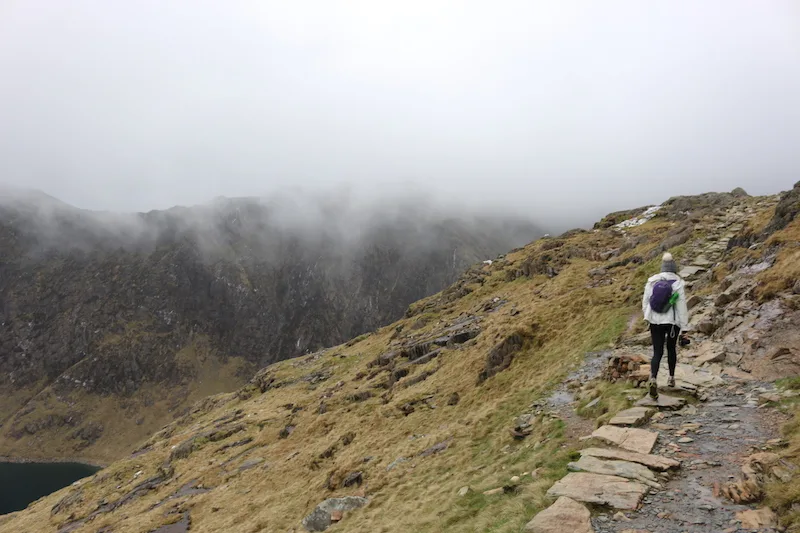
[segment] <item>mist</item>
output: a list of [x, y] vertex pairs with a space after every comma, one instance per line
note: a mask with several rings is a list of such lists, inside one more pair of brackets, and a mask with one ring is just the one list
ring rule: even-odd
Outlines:
[[0, 184], [38, 189], [77, 207], [101, 211], [140, 212], [206, 203], [217, 196], [276, 198], [280, 195], [362, 198], [357, 206], [390, 205], [411, 195], [470, 212], [500, 212], [528, 217], [547, 227], [585, 226], [611, 211], [659, 203], [671, 196], [743, 187], [751, 194], [769, 194], [792, 187], [800, 167], [800, 7], [793, 1], [559, 2], [498, 1], [316, 2], [100, 1], [13, 0], [0, 6]]
[[227, 262], [235, 258], [274, 266], [290, 262], [299, 254], [311, 263], [333, 256], [346, 261], [359, 257], [370, 249], [390, 250], [410, 256], [417, 257], [438, 249], [444, 244], [467, 247], [479, 255], [473, 259], [483, 260], [537, 239], [552, 229], [533, 224], [528, 217], [485, 209], [468, 210], [412, 192], [388, 200], [384, 197], [369, 197], [340, 190], [333, 196], [315, 192], [301, 194], [287, 191], [267, 197], [219, 198], [204, 204], [138, 213], [102, 211], [80, 209], [38, 191], [0, 186], [0, 244], [9, 248], [9, 256], [19, 254], [33, 260], [65, 256], [102, 258], [122, 252], [151, 254], [188, 245], [207, 263]]

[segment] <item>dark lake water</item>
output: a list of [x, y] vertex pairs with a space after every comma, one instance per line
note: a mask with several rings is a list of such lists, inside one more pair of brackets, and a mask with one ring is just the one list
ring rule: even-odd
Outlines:
[[94, 474], [99, 468], [89, 465], [77, 463], [16, 463], [0, 462], [0, 515], [23, 509], [30, 503], [42, 497], [69, 485], [77, 480]]

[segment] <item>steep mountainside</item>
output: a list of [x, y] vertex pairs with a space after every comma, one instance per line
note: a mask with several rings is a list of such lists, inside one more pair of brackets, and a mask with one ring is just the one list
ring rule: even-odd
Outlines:
[[409, 304], [450, 284], [467, 266], [535, 238], [539, 233], [529, 224], [510, 219], [450, 217], [425, 206], [402, 205], [360, 212], [323, 202], [304, 206], [285, 201], [262, 201], [254, 199], [220, 199], [210, 205], [130, 215], [81, 211], [39, 193], [0, 197], [0, 448], [0, 455], [31, 457], [80, 457], [106, 462], [132, 450], [132, 445], [181, 414], [193, 402], [207, 395], [237, 389], [264, 365], [334, 345], [401, 317]]
[[[588, 443], [578, 439], [641, 396], [634, 375], [624, 379], [649, 353], [640, 311], [642, 285], [659, 267], [661, 252], [669, 249], [684, 268], [692, 311], [692, 345], [683, 351], [678, 384], [691, 402], [708, 402], [708, 412], [730, 417], [722, 399], [712, 408], [710, 388], [727, 379], [757, 383], [800, 373], [798, 330], [800, 320], [798, 183], [793, 191], [780, 197], [751, 198], [742, 192], [673, 198], [656, 209], [641, 209], [590, 232], [579, 230], [540, 240], [488, 264], [470, 269], [445, 291], [411, 305], [402, 320], [346, 344], [264, 368], [247, 385], [232, 393], [215, 395], [195, 404], [187, 415], [161, 429], [129, 456], [87, 479], [0, 520], [0, 527], [9, 531], [132, 532], [271, 532], [332, 530], [354, 532], [519, 532], [530, 518], [553, 501], [546, 493]], [[667, 457], [648, 456], [638, 459], [658, 470], [672, 469], [683, 458], [683, 476], [713, 467], [680, 450], [694, 440], [684, 435], [712, 422], [703, 420], [672, 434], [662, 422], [661, 448]], [[645, 479], [648, 486], [615, 476], [588, 499], [599, 512], [616, 487], [637, 487], [612, 502], [619, 507], [669, 479], [670, 474], [601, 463], [621, 475]], [[699, 530], [692, 523], [650, 507], [636, 520], [658, 522], [673, 531]], [[623, 531], [627, 521], [604, 512], [598, 531]], [[712, 494], [711, 481], [690, 478], [699, 494]], [[734, 385], [721, 391], [727, 402], [743, 393]], [[797, 446], [788, 448], [787, 460], [798, 461]], [[655, 488], [669, 505], [679, 500]], [[553, 529], [530, 531], [563, 531], [563, 516]], [[776, 504], [790, 510], [793, 503], [785, 498]], [[597, 378], [606, 357], [612, 366]], [[690, 514], [708, 512], [693, 503]], [[580, 371], [561, 386], [567, 375], [580, 366]], [[771, 437], [757, 432], [751, 442]], [[691, 404], [682, 417], [699, 411]], [[581, 510], [564, 516], [581, 518]]]

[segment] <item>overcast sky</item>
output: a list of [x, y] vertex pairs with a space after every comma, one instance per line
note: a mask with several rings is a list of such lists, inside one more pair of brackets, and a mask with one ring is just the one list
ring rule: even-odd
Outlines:
[[0, 4], [0, 182], [39, 189], [79, 207], [115, 210], [142, 210], [208, 202], [212, 197], [265, 195], [288, 187], [312, 189], [351, 187], [393, 195], [408, 188], [469, 205], [500, 205], [534, 214], [559, 212], [588, 216], [660, 201], [671, 195], [744, 187], [751, 193], [774, 193], [800, 180], [800, 3], [792, 0], [650, 1], [356, 1], [4, 0]]

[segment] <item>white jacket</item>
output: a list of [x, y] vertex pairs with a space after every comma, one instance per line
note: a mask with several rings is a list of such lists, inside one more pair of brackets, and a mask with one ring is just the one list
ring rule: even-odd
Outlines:
[[[642, 301], [642, 310], [644, 315], [644, 319], [651, 324], [674, 324], [679, 326], [683, 332], [688, 329], [689, 315], [685, 293], [685, 286], [684, 282], [677, 274], [669, 272], [663, 272], [649, 278], [646, 284]], [[649, 302], [653, 289], [654, 284], [662, 279], [665, 280], [675, 280], [673, 286], [673, 291], [678, 293], [679, 297], [675, 305], [665, 313], [660, 313], [651, 309]]]

